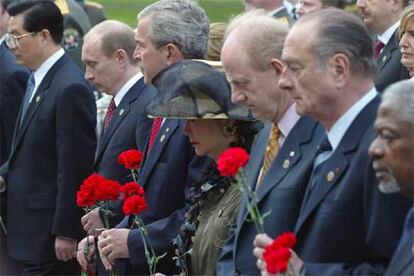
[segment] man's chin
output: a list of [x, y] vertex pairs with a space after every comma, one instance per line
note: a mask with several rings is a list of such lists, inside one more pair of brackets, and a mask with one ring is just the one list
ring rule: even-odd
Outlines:
[[382, 193], [386, 194], [390, 194], [397, 193], [401, 191], [401, 189], [395, 180], [391, 180], [386, 182], [382, 181], [379, 184], [379, 189]]

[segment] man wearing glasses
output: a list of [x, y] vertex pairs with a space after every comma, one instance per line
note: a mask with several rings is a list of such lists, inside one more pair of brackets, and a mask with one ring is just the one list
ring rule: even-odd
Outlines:
[[84, 178], [91, 173], [96, 145], [95, 128], [95, 102], [91, 88], [82, 76], [77, 66], [59, 45], [63, 35], [63, 18], [58, 8], [53, 2], [46, 0], [31, 0], [21, 2], [15, 2], [8, 7], [10, 18], [8, 28], [9, 34], [6, 38], [6, 43], [16, 57], [17, 61], [32, 70], [16, 123], [9, 160], [0, 169], [0, 184], [6, 185], [8, 200], [7, 216], [8, 232], [7, 238], [9, 254], [13, 259], [21, 263], [23, 269], [22, 274], [50, 275], [59, 274], [72, 275], [76, 273], [76, 263], [72, 259], [76, 254], [76, 245], [81, 236], [80, 211], [76, 206], [76, 192]]

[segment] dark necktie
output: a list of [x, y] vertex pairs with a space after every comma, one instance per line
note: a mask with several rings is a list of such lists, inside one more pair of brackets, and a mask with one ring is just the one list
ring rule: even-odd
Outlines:
[[[325, 164], [328, 159], [324, 160], [318, 164], [315, 163], [313, 169], [311, 176], [305, 196], [303, 205], [307, 204], [306, 203], [309, 199], [312, 192], [317, 184], [317, 183], [320, 178], [321, 173]], [[329, 138], [326, 134], [324, 138], [322, 141], [319, 145], [315, 156], [315, 161], [319, 155], [326, 152], [332, 151], [332, 147], [328, 139]]]
[[104, 119], [104, 132], [107, 129], [111, 121], [116, 108], [116, 103], [115, 105], [114, 97], [113, 97], [108, 107], [107, 112]]
[[375, 59], [378, 59], [379, 58], [381, 54], [381, 50], [382, 50], [384, 46], [384, 42], [383, 44], [380, 40], [377, 40], [375, 43], [375, 51], [374, 55]]
[[23, 101], [22, 102], [22, 110], [20, 120], [20, 127], [24, 119], [26, 113], [30, 104], [30, 100], [34, 91], [35, 85], [34, 73], [31, 73], [31, 74], [28, 80], [26, 90]]
[[163, 118], [155, 118], [153, 122], [152, 128], [150, 133], [149, 146], [148, 144], [147, 156], [151, 150], [153, 146], [157, 136], [160, 130], [162, 123]]

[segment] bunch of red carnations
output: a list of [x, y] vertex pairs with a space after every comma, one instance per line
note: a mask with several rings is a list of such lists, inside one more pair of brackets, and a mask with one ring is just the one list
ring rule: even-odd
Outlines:
[[291, 250], [296, 243], [296, 236], [291, 232], [280, 234], [271, 244], [267, 245], [263, 254], [263, 258], [265, 262], [267, 272], [274, 274], [279, 273], [285, 273], [287, 270], [289, 265], [289, 261], [292, 255]]

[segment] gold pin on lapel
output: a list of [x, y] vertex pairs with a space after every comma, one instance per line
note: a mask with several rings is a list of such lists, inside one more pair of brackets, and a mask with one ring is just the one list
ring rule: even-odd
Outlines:
[[41, 96], [39, 94], [36, 98], [36, 102], [38, 103], [41, 99]]
[[285, 159], [282, 166], [285, 170], [286, 169], [289, 167], [290, 163], [291, 162], [287, 159]]
[[165, 139], [166, 136], [163, 134], [160, 138], [160, 142], [163, 143]]
[[329, 171], [327, 175], [326, 176], [326, 181], [330, 182], [333, 181], [334, 177], [335, 177], [335, 173], [333, 171]]
[[119, 115], [122, 116], [124, 113], [124, 109], [122, 109], [119, 111]]
[[295, 153], [294, 151], [290, 151], [289, 155], [290, 157], [294, 157]]

